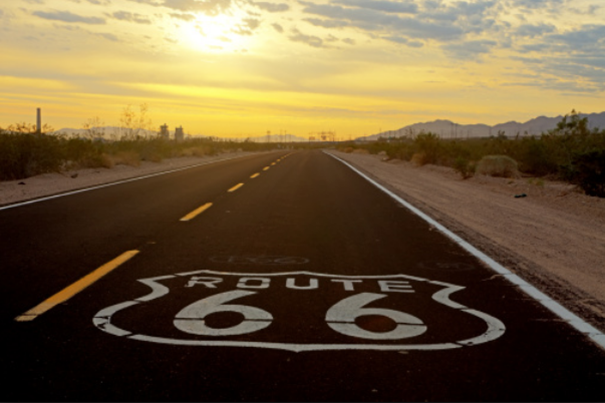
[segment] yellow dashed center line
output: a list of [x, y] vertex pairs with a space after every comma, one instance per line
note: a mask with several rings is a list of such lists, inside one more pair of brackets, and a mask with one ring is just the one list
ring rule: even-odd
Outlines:
[[260, 174], [261, 173], [256, 173], [251, 176], [249, 177], [252, 179], [253, 179], [259, 176]]
[[228, 192], [233, 192], [237, 190], [243, 186], [244, 186], [244, 183], [240, 183], [236, 185], [235, 186], [228, 190]]
[[191, 212], [179, 220], [182, 221], [187, 221], [191, 220], [212, 206], [212, 203], [206, 203], [206, 204], [202, 206]]
[[40, 315], [51, 309], [55, 306], [68, 300], [75, 295], [92, 284], [99, 279], [107, 274], [139, 253], [138, 249], [126, 252], [87, 275], [49, 298], [30, 310], [14, 319], [20, 322], [31, 321]]
[[272, 165], [270, 166], [274, 166], [277, 164], [274, 162], [270, 164]]
[[270, 169], [270, 167], [268, 166], [266, 167], [264, 167], [263, 170], [266, 171]]

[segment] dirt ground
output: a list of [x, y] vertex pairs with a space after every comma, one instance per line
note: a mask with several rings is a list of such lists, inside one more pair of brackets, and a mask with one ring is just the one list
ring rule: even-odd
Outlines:
[[464, 180], [453, 169], [429, 165], [419, 167], [411, 163], [398, 160], [391, 160], [375, 155], [333, 152], [339, 157], [351, 163], [382, 183], [390, 189], [434, 218], [475, 246], [601, 330], [605, 330], [605, 199], [587, 196], [570, 184], [534, 178], [511, 179], [477, 176]]
[[[478, 176], [464, 180], [452, 169], [429, 165], [418, 167], [410, 163], [397, 160], [384, 161], [383, 157], [375, 155], [351, 154], [333, 151], [334, 154], [358, 167], [437, 220], [512, 271], [516, 273], [603, 331], [605, 327], [605, 200], [584, 195], [569, 184], [532, 178], [509, 179]], [[233, 153], [211, 157], [190, 157], [166, 160], [161, 163], [144, 162], [138, 167], [119, 165], [111, 169], [90, 169], [42, 175], [22, 180], [0, 182], [0, 206], [68, 191], [213, 161], [240, 156], [247, 153]], [[525, 197], [514, 197], [523, 193]]]

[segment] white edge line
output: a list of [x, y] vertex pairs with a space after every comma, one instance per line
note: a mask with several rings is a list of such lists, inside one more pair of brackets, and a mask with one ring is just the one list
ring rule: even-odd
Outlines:
[[194, 168], [201, 166], [243, 157], [246, 155], [238, 156], [228, 157], [187, 166], [167, 171], [164, 171], [137, 177], [130, 178], [114, 182], [94, 186], [58, 194], [43, 197], [0, 207], [0, 211], [8, 209], [36, 203], [58, 198], [94, 190], [126, 183], [144, 179], [176, 172]]
[[464, 249], [484, 263], [497, 273], [501, 274], [512, 283], [519, 286], [519, 288], [546, 308], [578, 331], [586, 335], [596, 344], [605, 350], [605, 336], [602, 332], [586, 322], [553, 299], [548, 297], [532, 285], [501, 265], [491, 258], [429, 216], [365, 174], [346, 161], [328, 152], [323, 152], [339, 161], [348, 167], [389, 196], [437, 229], [460, 245]]

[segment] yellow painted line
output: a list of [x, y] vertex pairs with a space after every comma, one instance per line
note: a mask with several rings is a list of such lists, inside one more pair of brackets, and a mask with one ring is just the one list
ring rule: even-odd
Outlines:
[[191, 212], [179, 220], [182, 221], [187, 221], [191, 220], [212, 206], [212, 203], [206, 203], [206, 204], [202, 206]]
[[274, 162], [270, 164], [273, 166], [274, 166], [277, 164]]
[[256, 173], [251, 176], [249, 177], [253, 179], [259, 176], [260, 174], [261, 173]]
[[98, 280], [139, 253], [138, 249], [126, 252], [109, 262], [98, 268], [84, 277], [44, 301], [38, 305], [14, 319], [20, 322], [31, 321], [40, 315], [51, 309], [57, 305], [66, 301]]
[[240, 183], [236, 185], [235, 186], [228, 190], [228, 192], [233, 192], [237, 190], [243, 186], [244, 186], [244, 183]]
[[270, 169], [270, 167], [268, 166], [262, 169], [265, 171], [266, 171]]

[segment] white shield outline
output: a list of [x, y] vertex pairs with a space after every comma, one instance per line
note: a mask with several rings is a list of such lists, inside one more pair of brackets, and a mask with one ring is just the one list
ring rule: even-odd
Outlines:
[[[486, 343], [497, 339], [503, 335], [506, 329], [504, 324], [498, 319], [485, 313], [464, 306], [449, 299], [450, 295], [465, 288], [465, 287], [403, 274], [354, 276], [336, 275], [302, 271], [271, 273], [238, 273], [209, 270], [200, 270], [192, 272], [180, 273], [137, 280], [151, 288], [151, 293], [137, 299], [120, 303], [103, 309], [94, 316], [93, 322], [96, 327], [110, 334], [135, 340], [174, 345], [199, 346], [247, 347], [277, 349], [299, 352], [308, 351], [343, 350], [442, 350], [458, 348]], [[169, 288], [159, 283], [158, 281], [181, 277], [191, 276], [197, 274], [202, 274], [228, 276], [252, 276], [273, 277], [289, 275], [304, 275], [329, 278], [362, 279], [389, 279], [398, 278], [427, 283], [444, 287], [432, 295], [432, 299], [448, 307], [456, 309], [481, 319], [486, 323], [487, 329], [484, 333], [472, 338], [448, 343], [384, 345], [376, 344], [306, 344], [239, 341], [199, 340], [175, 339], [137, 334], [114, 326], [111, 322], [112, 315], [127, 308], [165, 296], [170, 292]]]

